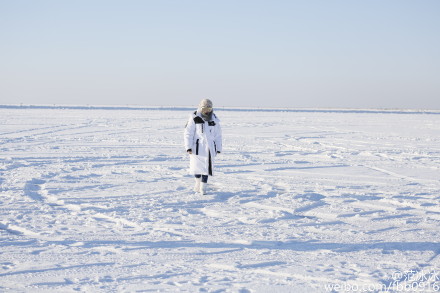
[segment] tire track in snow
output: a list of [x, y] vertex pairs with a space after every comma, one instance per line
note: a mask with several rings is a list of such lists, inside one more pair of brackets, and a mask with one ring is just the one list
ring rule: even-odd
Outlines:
[[375, 167], [369, 166], [363, 166], [365, 167], [388, 175], [396, 178], [405, 180], [418, 183], [421, 182], [439, 183], [439, 180], [427, 179], [419, 178], [415, 178], [408, 176], [400, 174], [390, 171], [386, 170], [382, 168]]
[[22, 235], [27, 236], [33, 238], [40, 238], [41, 236], [40, 234], [18, 226], [9, 224], [9, 223], [2, 221], [0, 223], [0, 230], [2, 230], [14, 235]]
[[106, 220], [124, 226], [135, 228], [135, 230], [140, 231], [144, 229], [140, 224], [128, 220], [123, 218], [111, 216], [98, 212], [94, 212], [92, 208], [97, 208], [96, 206], [88, 204], [83, 205], [81, 204], [67, 204], [62, 200], [57, 199], [55, 196], [51, 196], [46, 189], [46, 181], [38, 178], [34, 178], [26, 182], [24, 190], [25, 190], [25, 195], [36, 201], [46, 204], [53, 207], [57, 207], [64, 208], [70, 211], [77, 212], [81, 212], [83, 208], [90, 208], [83, 214], [96, 220]]
[[[148, 230], [157, 231], [165, 233], [170, 233], [186, 237], [192, 237], [192, 234], [180, 231], [183, 227], [179, 225], [162, 224], [158, 225], [149, 223], [150, 224], [137, 223], [121, 217], [112, 216], [99, 212], [93, 211], [100, 207], [89, 204], [67, 204], [62, 200], [57, 199], [56, 197], [49, 194], [46, 188], [46, 181], [39, 178], [34, 178], [25, 183], [25, 195], [36, 201], [53, 207], [64, 208], [70, 211], [78, 213], [83, 211], [82, 215], [95, 220], [96, 221], [105, 221], [112, 222], [120, 226], [133, 228], [137, 232]], [[16, 229], [10, 231], [29, 231], [21, 234], [34, 238], [42, 238], [42, 235], [25, 229], [17, 227]], [[18, 232], [14, 234], [19, 234]]]

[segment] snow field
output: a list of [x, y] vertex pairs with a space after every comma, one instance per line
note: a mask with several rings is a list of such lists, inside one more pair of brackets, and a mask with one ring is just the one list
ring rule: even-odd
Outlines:
[[379, 293], [384, 287], [396, 292], [409, 283], [409, 273], [416, 272], [419, 292], [436, 292], [440, 283], [439, 233], [440, 213], [440, 115], [432, 114], [287, 112], [255, 111], [217, 111], [222, 123], [225, 150], [217, 159], [208, 196], [192, 193], [193, 179], [187, 174], [188, 162], [183, 145], [183, 128], [190, 112], [175, 110], [4, 109], [0, 107], [0, 291], [13, 292], [334, 292], [357, 288]]

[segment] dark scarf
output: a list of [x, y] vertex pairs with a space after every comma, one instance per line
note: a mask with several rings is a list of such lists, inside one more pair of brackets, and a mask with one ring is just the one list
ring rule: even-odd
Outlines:
[[211, 121], [213, 117], [213, 111], [211, 111], [211, 112], [206, 115], [205, 115], [201, 113], [200, 114], [202, 118], [206, 121]]

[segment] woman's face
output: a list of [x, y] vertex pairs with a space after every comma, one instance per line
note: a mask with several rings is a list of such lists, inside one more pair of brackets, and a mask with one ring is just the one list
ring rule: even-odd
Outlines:
[[201, 112], [203, 115], [207, 115], [211, 113], [213, 109], [212, 107], [203, 107], [201, 108]]

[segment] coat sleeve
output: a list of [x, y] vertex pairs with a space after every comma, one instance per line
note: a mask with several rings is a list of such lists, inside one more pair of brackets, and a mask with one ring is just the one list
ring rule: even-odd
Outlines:
[[216, 136], [214, 140], [216, 147], [216, 148], [218, 152], [222, 152], [222, 130], [220, 124], [221, 123], [217, 123], [216, 125], [217, 129], [216, 132]]
[[195, 128], [195, 123], [192, 117], [193, 116], [190, 116], [187, 123], [185, 127], [184, 134], [184, 140], [185, 150], [191, 149], [193, 145], [194, 140]]

